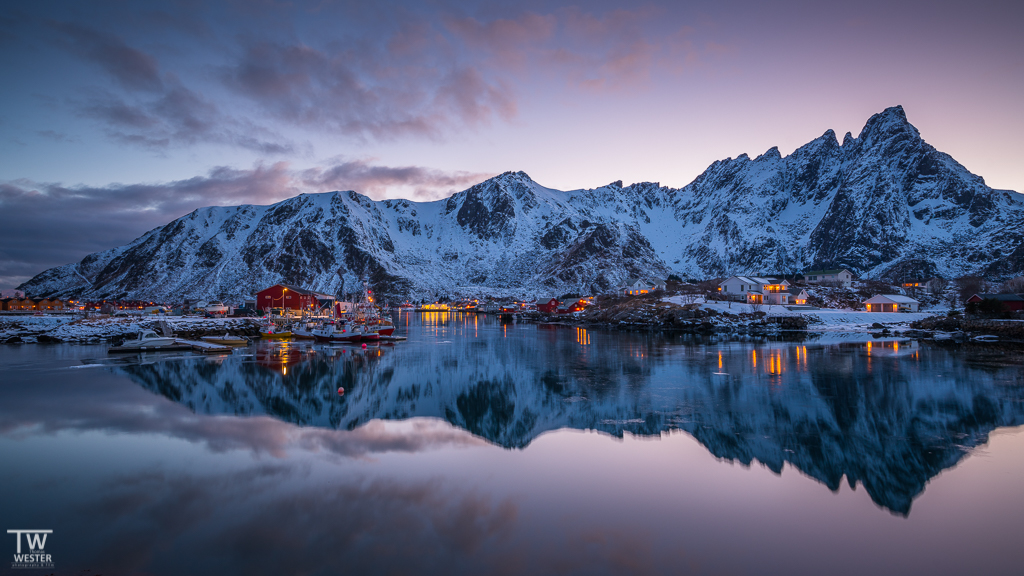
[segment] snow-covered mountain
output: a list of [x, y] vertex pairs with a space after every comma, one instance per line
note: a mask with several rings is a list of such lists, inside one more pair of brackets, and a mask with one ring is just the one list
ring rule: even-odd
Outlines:
[[564, 192], [543, 187], [521, 172], [507, 172], [440, 201], [372, 200], [354, 192], [304, 194], [270, 206], [206, 207], [151, 231], [127, 245], [87, 256], [81, 262], [48, 269], [20, 287], [33, 294], [173, 300], [189, 296], [238, 300], [279, 281], [332, 293], [356, 286], [358, 278], [368, 278], [379, 292], [427, 298], [443, 294], [519, 294], [603, 291], [635, 276], [664, 278], [668, 274], [702, 278], [744, 273], [791, 272], [814, 266], [845, 266], [865, 277], [985, 275], [997, 279], [1024, 273], [1024, 194], [988, 188], [983, 180], [925, 142], [897, 105], [871, 117], [857, 138], [847, 133], [841, 144], [832, 129], [783, 158], [776, 147], [753, 159], [745, 155], [716, 162], [690, 184], [678, 190], [653, 183], [613, 183], [599, 188]]

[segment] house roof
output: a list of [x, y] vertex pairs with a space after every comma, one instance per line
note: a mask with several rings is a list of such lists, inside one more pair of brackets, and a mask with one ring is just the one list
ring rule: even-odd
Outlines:
[[844, 269], [815, 270], [803, 272], [803, 276], [812, 275], [835, 274], [845, 271], [852, 274], [849, 270], [844, 268]]
[[723, 284], [734, 277], [744, 283], [753, 284], [774, 284], [782, 282], [784, 280], [772, 277], [741, 276], [735, 276], [722, 282]]
[[292, 285], [282, 284], [284, 283], [278, 283], [259, 291], [261, 292], [268, 290], [276, 286], [281, 286], [289, 291], [294, 292], [300, 295], [309, 296], [313, 296], [319, 299], [334, 299], [334, 296], [320, 293]]
[[792, 288], [788, 288], [784, 291], [794, 295], [798, 295], [806, 290], [800, 287], [794, 287]]
[[873, 303], [891, 303], [908, 304], [915, 303], [920, 304], [920, 302], [915, 299], [905, 296], [899, 295], [885, 294], [883, 295], [877, 295], [863, 302], [864, 304]]
[[1024, 297], [1019, 296], [1021, 295], [1006, 293], [1008, 294], [975, 294], [969, 299], [973, 299], [975, 296], [983, 300], [985, 299], [989, 299], [1001, 301], [1024, 301]]

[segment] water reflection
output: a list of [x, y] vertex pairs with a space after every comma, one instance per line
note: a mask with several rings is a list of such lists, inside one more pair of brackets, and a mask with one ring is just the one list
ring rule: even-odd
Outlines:
[[624, 432], [649, 436], [680, 429], [696, 437], [714, 456], [748, 465], [756, 460], [779, 474], [787, 462], [836, 491], [845, 477], [851, 487], [861, 483], [877, 504], [904, 516], [929, 479], [958, 462], [996, 427], [1020, 425], [1023, 415], [1020, 366], [898, 339], [848, 343], [782, 343], [726, 342], [683, 345], [663, 337], [508, 325], [481, 327], [474, 318], [450, 322], [450, 312], [422, 313], [422, 331], [401, 346], [368, 348], [261, 343], [253, 355], [237, 354], [215, 364], [202, 357], [115, 367], [144, 387], [203, 414], [268, 415], [285, 422], [322, 428], [356, 430], [375, 419], [396, 420], [419, 416], [440, 418], [502, 447], [523, 448], [544, 432], [560, 428], [593, 429], [621, 437]]

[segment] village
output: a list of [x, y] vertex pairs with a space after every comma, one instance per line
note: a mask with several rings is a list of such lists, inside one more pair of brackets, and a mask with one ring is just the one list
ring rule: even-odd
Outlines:
[[[373, 302], [372, 290], [366, 289], [374, 309], [386, 314], [412, 312], [494, 314], [504, 323], [537, 322], [623, 329], [654, 329], [706, 333], [716, 332], [773, 333], [788, 331], [844, 331], [912, 330], [925, 325], [970, 337], [999, 338], [990, 334], [970, 334], [984, 320], [987, 332], [993, 332], [993, 322], [1024, 320], [1024, 277], [997, 284], [973, 276], [951, 280], [937, 278], [905, 280], [896, 284], [875, 280], [858, 280], [849, 269], [828, 269], [785, 275], [750, 275], [700, 281], [671, 276], [663, 280], [633, 278], [608, 293], [594, 295], [568, 294], [512, 298], [474, 297], [440, 297], [428, 302]], [[277, 284], [258, 290], [253, 298], [240, 302], [200, 301], [164, 302], [132, 300], [82, 300], [36, 297], [9, 290], [0, 295], [0, 343], [114, 340], [137, 328], [141, 320], [149, 327], [157, 319], [181, 319], [192, 324], [177, 326], [197, 339], [229, 331], [239, 337], [257, 338], [267, 326], [352, 312], [357, 305], [353, 294], [345, 301], [336, 296], [293, 285]], [[59, 325], [78, 322], [84, 327], [78, 330], [50, 327], [45, 323], [25, 320], [42, 316], [63, 317]], [[1016, 322], [1001, 330], [1004, 340], [1024, 340], [1024, 334], [1016, 334], [1024, 323]], [[232, 320], [232, 324], [196, 324], [196, 320]]]

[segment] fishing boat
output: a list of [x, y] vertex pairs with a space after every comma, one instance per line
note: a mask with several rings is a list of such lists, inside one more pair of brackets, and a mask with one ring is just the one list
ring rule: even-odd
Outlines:
[[261, 328], [260, 331], [261, 338], [268, 339], [277, 339], [290, 338], [292, 335], [291, 331], [285, 330], [280, 330], [272, 323]]
[[364, 340], [378, 340], [380, 336], [389, 337], [393, 335], [395, 328], [390, 319], [389, 315], [382, 314], [377, 305], [371, 289], [364, 283], [364, 292], [362, 301], [355, 304], [354, 317], [355, 322], [364, 326]]
[[326, 322], [320, 326], [311, 330], [312, 335], [317, 342], [354, 343], [363, 341], [365, 331], [365, 327], [340, 320], [336, 321]]
[[310, 340], [315, 339], [313, 332], [318, 326], [316, 323], [308, 322], [300, 322], [292, 325], [291, 332], [294, 338]]

